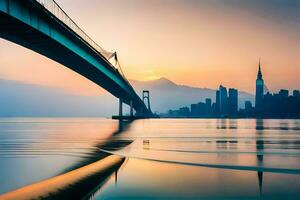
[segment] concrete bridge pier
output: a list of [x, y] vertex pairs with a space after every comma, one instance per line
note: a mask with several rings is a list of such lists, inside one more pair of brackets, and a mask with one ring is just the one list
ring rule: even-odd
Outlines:
[[130, 101], [130, 117], [133, 117], [133, 103], [134, 102]]
[[123, 115], [123, 101], [120, 97], [119, 99], [119, 119], [122, 119]]

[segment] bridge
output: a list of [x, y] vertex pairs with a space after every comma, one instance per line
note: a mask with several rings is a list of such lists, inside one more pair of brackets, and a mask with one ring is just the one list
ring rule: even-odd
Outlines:
[[[115, 52], [110, 52], [103, 49], [86, 34], [63, 10], [54, 0], [0, 0], [0, 37], [32, 50], [53, 60], [69, 68], [87, 78], [103, 88], [119, 99], [119, 115], [122, 116], [122, 103], [129, 105], [131, 115], [133, 115], [133, 108], [136, 112], [136, 117], [148, 117], [152, 116], [151, 110], [147, 108], [143, 101], [136, 93], [131, 85], [126, 78], [123, 73]], [[112, 65], [111, 59], [115, 59], [116, 66]], [[28, 73], [35, 73], [33, 72], [28, 70]]]

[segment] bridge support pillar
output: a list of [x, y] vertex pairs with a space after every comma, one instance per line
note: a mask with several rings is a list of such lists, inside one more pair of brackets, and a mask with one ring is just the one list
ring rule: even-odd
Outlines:
[[123, 104], [122, 106], [123, 102], [123, 101], [120, 97], [119, 100], [119, 119], [122, 119], [123, 115]]
[[150, 101], [150, 95], [149, 90], [143, 90], [143, 91], [142, 95], [144, 104], [146, 99], [147, 101], [147, 107], [150, 112], [151, 112]]
[[130, 101], [130, 117], [133, 117], [133, 103], [134, 102]]

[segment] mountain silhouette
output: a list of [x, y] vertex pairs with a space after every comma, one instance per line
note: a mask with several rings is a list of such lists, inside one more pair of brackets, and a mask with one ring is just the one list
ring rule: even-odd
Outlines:
[[[118, 99], [117, 99], [108, 93], [98, 96], [86, 96], [76, 95], [62, 89], [53, 87], [32, 84], [16, 81], [0, 79], [0, 92], [1, 96], [0, 101], [0, 116], [3, 117], [109, 117], [118, 112]], [[149, 90], [152, 110], [155, 112], [162, 113], [166, 112], [170, 109], [176, 109], [182, 106], [190, 106], [191, 103], [197, 103], [206, 99], [204, 98], [212, 98], [213, 102], [215, 99], [215, 90], [211, 89], [192, 87], [183, 85], [179, 85], [165, 78], [160, 78], [160, 79], [149, 81], [138, 81], [132, 80], [130, 81], [138, 94], [141, 95], [143, 90]], [[254, 96], [244, 92], [240, 92], [239, 97], [240, 107], [246, 99], [253, 101]], [[128, 106], [125, 106], [125, 113], [129, 111]]]
[[[130, 81], [138, 94], [142, 94], [142, 90], [150, 90], [151, 106], [153, 111], [160, 112], [166, 112], [170, 109], [178, 109], [179, 107], [186, 106], [190, 107], [190, 104], [197, 103], [201, 101], [204, 102], [206, 98], [211, 98], [213, 103], [215, 100], [216, 90], [205, 88], [201, 88], [182, 85], [177, 84], [165, 78], [155, 79], [157, 80], [145, 81], [138, 81], [132, 80]], [[254, 102], [254, 95], [244, 92], [239, 92], [239, 107], [242, 108], [244, 107], [244, 102], [247, 100]]]
[[22, 82], [0, 79], [0, 117], [95, 117], [110, 116], [117, 113], [118, 105], [117, 99], [110, 95], [96, 96], [85, 96], [75, 95], [59, 88], [30, 84]]

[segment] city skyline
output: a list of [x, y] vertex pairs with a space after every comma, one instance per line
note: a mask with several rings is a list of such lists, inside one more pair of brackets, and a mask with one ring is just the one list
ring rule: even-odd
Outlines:
[[177, 110], [169, 110], [167, 114], [161, 114], [165, 117], [176, 117], [207, 118], [300, 118], [300, 90], [292, 90], [292, 94], [288, 89], [280, 89], [278, 93], [272, 93], [265, 88], [267, 88], [264, 82], [261, 62], [259, 57], [257, 74], [255, 83], [256, 87], [255, 96], [255, 100], [253, 103], [248, 100], [244, 101], [244, 108], [239, 107], [238, 89], [234, 88], [229, 88], [229, 89], [221, 84], [216, 91], [214, 103], [211, 98], [206, 98], [204, 102], [200, 101], [192, 104], [188, 108], [187, 106], [181, 107]]
[[[297, 54], [299, 50], [300, 17], [297, 11], [298, 3], [283, 5], [280, 1], [248, 2], [239, 2], [232, 0], [226, 2], [216, 1], [166, 1], [155, 1], [151, 3], [136, 1], [130, 1], [126, 3], [117, 0], [106, 2], [93, 1], [89, 4], [84, 4], [80, 1], [59, 0], [58, 2], [83, 29], [100, 45], [109, 50], [113, 49], [119, 51], [119, 57], [125, 73], [129, 79], [140, 80], [150, 80], [161, 77], [165, 77], [177, 83], [198, 87], [216, 88], [221, 83], [255, 94], [255, 87], [251, 79], [255, 74], [254, 69], [260, 56], [264, 66], [263, 73], [269, 74], [265, 81], [271, 91], [275, 92], [282, 88], [287, 88], [291, 90], [299, 88], [297, 76], [300, 72], [300, 62]], [[44, 57], [4, 40], [0, 40], [1, 71], [0, 78], [18, 80], [39, 84], [60, 87], [76, 93], [90, 95], [100, 94], [105, 92], [94, 84], [79, 75]], [[18, 59], [11, 59], [14, 53], [18, 53]], [[90, 13], [100, 14], [96, 11], [102, 11], [99, 18]], [[114, 15], [106, 10], [113, 10], [119, 15]], [[161, 14], [157, 15], [156, 6]], [[102, 31], [101, 26], [105, 27], [106, 31]], [[272, 37], [267, 36], [272, 33]]]

